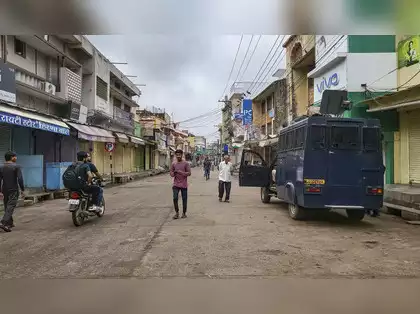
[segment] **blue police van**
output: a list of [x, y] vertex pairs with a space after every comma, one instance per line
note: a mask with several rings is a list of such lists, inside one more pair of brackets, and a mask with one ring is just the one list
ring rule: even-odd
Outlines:
[[280, 131], [277, 148], [277, 157], [274, 163], [268, 166], [260, 154], [250, 149], [243, 151], [239, 174], [239, 185], [243, 187], [261, 187], [261, 199], [263, 203], [268, 203], [273, 196], [287, 203], [290, 217], [297, 220], [304, 219], [309, 211], [339, 209], [345, 209], [349, 219], [359, 221], [364, 218], [366, 210], [380, 209], [383, 204], [384, 170], [382, 148], [382, 135], [379, 121], [375, 119], [365, 119], [337, 117], [329, 115], [315, 115], [297, 120]]

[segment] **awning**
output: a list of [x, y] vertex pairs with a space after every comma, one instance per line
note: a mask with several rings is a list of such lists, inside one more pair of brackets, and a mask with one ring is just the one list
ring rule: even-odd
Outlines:
[[115, 134], [119, 142], [124, 143], [129, 143], [129, 138], [127, 137], [128, 136], [122, 133], [115, 132]]
[[115, 138], [112, 134], [112, 133], [106, 130], [91, 126], [73, 123], [68, 123], [70, 126], [78, 131], [78, 138], [90, 141], [103, 142], [108, 142], [115, 143]]
[[169, 147], [170, 151], [174, 152], [177, 150], [173, 147], [171, 146]]
[[274, 139], [271, 139], [260, 141], [259, 145], [260, 147], [264, 147], [271, 146], [277, 143], [278, 139], [276, 138], [272, 138]]
[[0, 123], [5, 123], [18, 126], [27, 127], [49, 132], [56, 133], [63, 135], [70, 135], [70, 131], [67, 124], [54, 118], [45, 116], [32, 112], [0, 104]]
[[145, 141], [142, 139], [137, 137], [131, 136], [129, 136], [130, 139], [132, 143], [140, 145], [144, 145], [143, 146], [145, 145]]
[[402, 108], [409, 107], [419, 106], [420, 104], [420, 100], [415, 100], [417, 101], [403, 102], [398, 104], [386, 106], [381, 106], [379, 107], [366, 110], [368, 112], [376, 112], [393, 110], [397, 110]]

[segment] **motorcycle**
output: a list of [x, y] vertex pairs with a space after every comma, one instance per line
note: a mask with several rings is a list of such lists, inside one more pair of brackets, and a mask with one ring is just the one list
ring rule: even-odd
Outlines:
[[[68, 200], [69, 208], [69, 212], [71, 212], [73, 224], [77, 227], [81, 226], [89, 217], [103, 217], [105, 210], [105, 201], [103, 196], [100, 204], [103, 208], [102, 212], [90, 211], [88, 210], [92, 203], [92, 195], [81, 191], [69, 191], [69, 196]], [[96, 185], [102, 187], [103, 187], [102, 183], [96, 179], [92, 179], [92, 185]]]

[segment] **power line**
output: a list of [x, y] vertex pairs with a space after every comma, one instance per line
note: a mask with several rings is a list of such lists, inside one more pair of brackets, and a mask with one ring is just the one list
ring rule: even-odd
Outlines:
[[239, 80], [239, 81], [243, 81], [242, 80], [247, 71], [253, 57], [259, 44], [262, 37], [262, 35], [260, 35], [256, 44], [254, 48], [252, 53], [251, 54], [250, 59], [249, 59], [244, 71], [241, 76]]
[[248, 55], [252, 42], [254, 38], [254, 35], [252, 35], [248, 46], [244, 57], [241, 64], [237, 75], [234, 81], [235, 82], [237, 82], [240, 75], [245, 61]]
[[241, 35], [241, 38], [238, 47], [233, 63], [229, 76], [227, 81], [223, 92], [220, 98], [221, 99], [222, 99], [227, 89], [232, 75], [234, 70], [238, 55], [242, 44], [244, 35]]
[[[266, 65], [263, 71], [262, 71], [260, 76], [257, 80], [253, 88], [252, 89], [253, 91], [255, 88], [256, 84], [258, 84], [258, 79], [259, 81], [266, 70], [277, 53], [278, 51], [282, 46], [282, 44], [286, 36], [283, 36], [283, 37], [280, 43], [272, 56], [269, 61]], [[276, 62], [279, 58], [282, 53], [281, 51], [278, 57], [275, 61]], [[284, 47], [282, 51], [286, 50], [285, 49]], [[260, 85], [262, 84], [260, 83], [259, 83]], [[251, 89], [249, 90], [251, 91]]]
[[254, 83], [258, 77], [261, 71], [269, 57], [270, 57], [271, 53], [276, 45], [279, 39], [280, 39], [280, 35], [278, 35], [269, 52], [266, 58], [260, 68], [251, 84], [248, 89], [248, 92], [250, 88], [251, 89]]
[[[274, 69], [279, 67], [282, 61], [286, 55], [286, 50], [284, 47], [283, 49], [278, 56], [269, 70], [266, 74], [265, 76], [257, 86], [253, 88], [253, 91], [249, 91], [252, 93], [258, 91], [261, 86], [270, 74]], [[284, 51], [284, 55], [283, 53]], [[281, 56], [281, 60], [280, 58]]]

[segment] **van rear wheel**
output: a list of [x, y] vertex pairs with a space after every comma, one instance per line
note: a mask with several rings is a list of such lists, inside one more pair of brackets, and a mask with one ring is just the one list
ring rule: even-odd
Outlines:
[[348, 219], [355, 222], [363, 220], [363, 219], [365, 215], [365, 211], [363, 210], [351, 210], [347, 209], [346, 212]]
[[262, 203], [270, 203], [271, 197], [269, 194], [269, 189], [265, 187], [264, 187], [262, 188], [261, 189], [261, 199]]
[[289, 215], [292, 219], [297, 220], [301, 220], [305, 219], [306, 215], [306, 212], [304, 208], [296, 204], [293, 204], [289, 203], [288, 205]]

